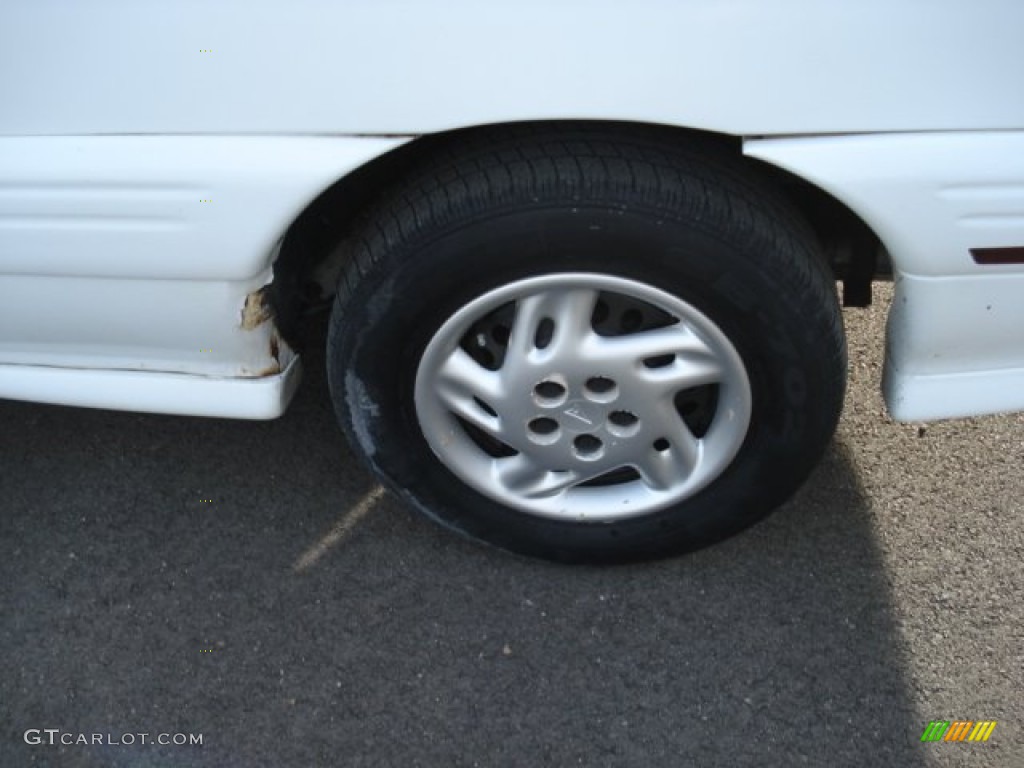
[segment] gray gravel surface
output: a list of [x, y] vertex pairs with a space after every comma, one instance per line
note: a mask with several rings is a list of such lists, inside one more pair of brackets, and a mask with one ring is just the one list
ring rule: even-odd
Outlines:
[[[845, 312], [851, 349], [851, 387], [835, 444], [804, 489], [772, 518], [725, 544], [676, 560], [606, 569], [562, 567], [513, 557], [456, 538], [383, 496], [346, 448], [335, 426], [323, 380], [323, 357], [311, 355], [305, 383], [288, 415], [275, 422], [253, 423], [130, 414], [0, 402], [0, 767], [491, 766], [1023, 766], [1024, 760], [1023, 416], [1016, 415], [924, 425], [896, 425], [886, 416], [878, 392], [887, 285], [876, 308]], [[48, 728], [124, 741], [122, 734], [202, 734], [202, 746], [25, 744], [25, 730]], [[988, 744], [922, 744], [918, 739], [930, 719], [998, 719]]]

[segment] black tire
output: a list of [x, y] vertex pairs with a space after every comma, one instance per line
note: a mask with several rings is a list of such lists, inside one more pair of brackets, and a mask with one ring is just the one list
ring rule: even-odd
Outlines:
[[[729, 147], [704, 138], [633, 126], [553, 127], [518, 126], [477, 132], [436, 148], [430, 159], [367, 214], [357, 232], [342, 245], [348, 258], [333, 310], [327, 349], [330, 386], [338, 417], [349, 440], [388, 487], [435, 520], [473, 538], [519, 553], [567, 562], [604, 562], [657, 557], [702, 547], [740, 531], [768, 514], [800, 486], [823, 452], [836, 426], [845, 388], [846, 352], [835, 286], [810, 229], [795, 210]], [[657, 288], [697, 309], [723, 332], [745, 366], [751, 400], [749, 423], [737, 454], [708, 485], [670, 506], [619, 519], [569, 520], [523, 511], [499, 502], [454, 475], [424, 437], [414, 400], [417, 371], [428, 343], [456, 311], [489, 291], [532, 276], [570, 273], [612, 275]]]

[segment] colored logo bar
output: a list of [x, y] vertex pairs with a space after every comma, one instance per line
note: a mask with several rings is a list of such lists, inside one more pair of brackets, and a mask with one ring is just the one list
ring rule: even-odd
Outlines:
[[976, 742], [988, 741], [998, 721], [930, 721], [921, 737], [922, 742], [952, 741], [961, 742], [965, 741]]

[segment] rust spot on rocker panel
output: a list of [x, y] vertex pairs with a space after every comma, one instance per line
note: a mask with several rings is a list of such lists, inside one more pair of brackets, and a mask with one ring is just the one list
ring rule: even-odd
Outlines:
[[247, 295], [241, 314], [241, 328], [245, 330], [253, 330], [263, 323], [271, 319], [273, 315], [271, 307], [266, 297], [266, 286], [257, 291]]
[[257, 372], [256, 377], [272, 376], [280, 373], [283, 369], [281, 362], [281, 341], [278, 333], [275, 328], [270, 338], [269, 347], [270, 353], [274, 360], [273, 364]]
[[254, 372], [249, 372], [244, 375], [258, 378], [280, 374], [295, 355], [282, 338], [276, 326], [273, 322], [275, 314], [267, 296], [268, 285], [259, 290], [247, 295], [241, 314], [240, 327], [244, 330], [252, 331], [271, 321], [269, 340], [269, 353], [274, 363]]

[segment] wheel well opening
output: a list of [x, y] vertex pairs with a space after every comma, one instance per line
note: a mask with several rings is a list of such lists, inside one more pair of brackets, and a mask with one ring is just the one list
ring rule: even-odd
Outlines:
[[784, 170], [742, 154], [742, 141], [737, 137], [679, 127], [606, 121], [548, 121], [475, 126], [421, 136], [367, 163], [328, 187], [303, 210], [286, 231], [273, 267], [274, 277], [267, 295], [282, 337], [296, 350], [302, 349], [304, 319], [328, 310], [339, 274], [344, 267], [336, 246], [357, 227], [373, 204], [417, 165], [444, 154], [445, 150], [462, 141], [483, 139], [488, 133], [510, 130], [535, 133], [566, 126], [645, 131], [699, 151], [702, 146], [731, 153], [753, 168], [799, 209], [815, 231], [835, 275], [844, 283], [843, 300], [847, 306], [867, 306], [871, 300], [871, 280], [887, 271], [887, 259], [877, 237], [857, 215], [825, 191]]
[[337, 246], [358, 224], [360, 217], [387, 188], [398, 181], [424, 149], [417, 144], [423, 139], [416, 139], [376, 158], [335, 182], [310, 203], [286, 230], [273, 266], [273, 280], [268, 289], [268, 300], [273, 309], [279, 331], [293, 348], [302, 351], [304, 318], [326, 309], [329, 305], [342, 264], [331, 257]]
[[798, 209], [815, 231], [825, 257], [835, 276], [843, 284], [842, 299], [845, 307], [865, 307], [871, 305], [873, 281], [877, 278], [891, 276], [891, 261], [879, 238], [860, 217], [843, 203], [822, 189], [787, 171], [749, 156], [747, 161], [757, 167]]

